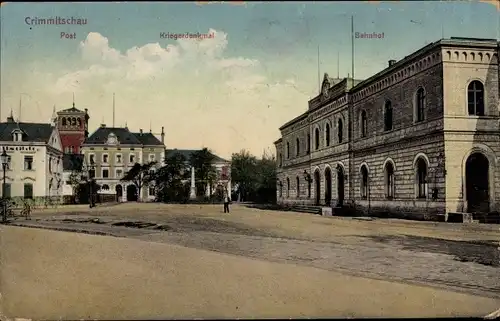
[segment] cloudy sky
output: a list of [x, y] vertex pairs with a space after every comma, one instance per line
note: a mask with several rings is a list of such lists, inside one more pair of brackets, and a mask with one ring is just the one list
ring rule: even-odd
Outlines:
[[[153, 132], [160, 132], [162, 125], [166, 130], [167, 148], [209, 148], [222, 157], [230, 157], [231, 153], [246, 149], [259, 156], [279, 137], [279, 126], [306, 110], [308, 100], [318, 93], [318, 44], [320, 48], [320, 71], [335, 76], [347, 76], [351, 69], [350, 15], [355, 15], [355, 32], [384, 33], [384, 39], [356, 39], [356, 78], [366, 78], [386, 67], [388, 60], [402, 58], [425, 44], [449, 36], [500, 38], [500, 10], [491, 4], [478, 2], [377, 2], [373, 3], [359, 2], [305, 3], [297, 2], [229, 4], [161, 3], [32, 3], [26, 4], [8, 3], [1, 7], [1, 119], [5, 119], [11, 111], [23, 121], [49, 122], [54, 105], [58, 110], [70, 107], [74, 93], [77, 109], [89, 108], [91, 133], [102, 123], [112, 126], [112, 96], [116, 95], [116, 127], [127, 125], [134, 130], [152, 128]], [[25, 19], [58, 17], [87, 19], [87, 25], [28, 25]], [[161, 32], [213, 34], [213, 39], [161, 39]], [[61, 39], [61, 32], [75, 35], [75, 39]], [[339, 55], [340, 69], [336, 63]]]

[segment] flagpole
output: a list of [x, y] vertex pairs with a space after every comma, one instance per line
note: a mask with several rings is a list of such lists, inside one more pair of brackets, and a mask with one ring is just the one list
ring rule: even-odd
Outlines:
[[318, 92], [321, 93], [321, 88], [320, 71], [320, 51], [319, 46], [318, 44], [317, 60], [318, 68], [317, 73], [318, 71]]
[[355, 37], [354, 28], [354, 17], [352, 14], [351, 19], [351, 34], [352, 40], [351, 38], [352, 52], [352, 73], [353, 85], [354, 87], [354, 83], [355, 75], [354, 73], [355, 69], [355, 61], [354, 63], [355, 57], [355, 46], [354, 41]]
[[112, 118], [113, 120], [112, 125], [114, 126], [112, 126], [114, 129], [115, 125], [115, 93], [113, 93], [113, 118]]

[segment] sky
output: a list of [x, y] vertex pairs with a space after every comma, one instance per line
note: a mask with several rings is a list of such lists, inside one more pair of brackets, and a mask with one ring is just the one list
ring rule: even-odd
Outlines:
[[[399, 60], [423, 46], [444, 37], [500, 38], [500, 8], [485, 1], [391, 1], [353, 2], [304, 2], [172, 3], [4, 3], [0, 8], [0, 105], [2, 122], [11, 113], [23, 122], [49, 122], [53, 111], [71, 107], [74, 95], [76, 108], [90, 110], [89, 128], [91, 133], [102, 123], [113, 127], [113, 93], [115, 93], [115, 127], [127, 126], [132, 131], [144, 130], [158, 133], [165, 127], [167, 148], [192, 149], [207, 147], [221, 157], [230, 158], [231, 154], [244, 149], [259, 157], [266, 151], [274, 153], [273, 142], [281, 136], [278, 127], [307, 110], [308, 100], [318, 94], [318, 68], [322, 79], [325, 71], [332, 77], [346, 77], [351, 69], [351, 14], [354, 18], [354, 32], [383, 33], [383, 39], [355, 39], [355, 79], [365, 79], [385, 68], [390, 59]], [[86, 25], [29, 25], [31, 19], [52, 17], [86, 19]], [[207, 38], [193, 39], [168, 39], [161, 34], [204, 34]]]

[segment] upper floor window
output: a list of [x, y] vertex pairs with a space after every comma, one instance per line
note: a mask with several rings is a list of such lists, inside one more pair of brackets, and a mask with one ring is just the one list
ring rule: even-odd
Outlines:
[[311, 153], [310, 152], [311, 146], [311, 136], [308, 132], [307, 137], [307, 154]]
[[423, 88], [419, 88], [417, 91], [416, 96], [416, 101], [415, 122], [419, 122], [423, 121], [425, 117], [424, 113], [425, 109], [425, 92]]
[[325, 140], [326, 146], [330, 146], [330, 126], [327, 122], [325, 129]]
[[384, 129], [385, 131], [389, 131], [393, 129], [393, 112], [392, 103], [389, 101], [388, 100], [385, 104], [384, 109]]
[[33, 156], [25, 156], [24, 159], [24, 170], [33, 170]]
[[155, 160], [155, 155], [153, 154], [149, 154], [149, 160], [150, 162], [154, 162]]
[[342, 119], [339, 118], [338, 121], [337, 128], [338, 126], [337, 130], [338, 132], [338, 142], [341, 143], [343, 142], [343, 123]]
[[102, 159], [103, 163], [108, 163], [109, 157], [107, 154], [103, 154]]
[[117, 154], [116, 157], [116, 163], [121, 164], [122, 162], [122, 156], [121, 154]]
[[360, 119], [361, 133], [361, 137], [366, 137], [367, 133], [367, 115], [365, 110], [362, 110], [361, 112]]
[[290, 145], [288, 141], [286, 144], [286, 156], [288, 160], [290, 157]]
[[7, 156], [7, 161], [5, 169], [8, 170], [12, 169], [11, 160], [11, 156]]
[[316, 128], [315, 131], [315, 149], [318, 150], [320, 145], [320, 133], [318, 128]]
[[300, 142], [299, 138], [296, 138], [296, 156], [299, 156], [300, 152]]
[[283, 160], [281, 152], [278, 157], [279, 166], [281, 167], [283, 164]]
[[15, 132], [13, 135], [13, 140], [17, 142], [20, 141], [22, 141], [22, 133], [18, 132]]
[[115, 176], [117, 178], [122, 178], [123, 172], [121, 169], [116, 169]]
[[102, 169], [102, 177], [105, 178], [109, 178], [109, 169]]
[[134, 154], [130, 154], [129, 157], [129, 163], [130, 163], [134, 164], [135, 162], [135, 156]]
[[485, 116], [484, 101], [484, 87], [481, 82], [476, 80], [471, 82], [468, 87], [468, 93], [467, 91], [468, 101], [468, 114], [478, 116]]
[[89, 163], [91, 164], [95, 164], [95, 155], [91, 154], [89, 156]]

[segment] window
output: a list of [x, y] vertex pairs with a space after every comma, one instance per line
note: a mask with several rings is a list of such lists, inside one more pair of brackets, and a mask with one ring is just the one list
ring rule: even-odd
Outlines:
[[307, 137], [307, 154], [311, 153], [310, 152], [311, 146], [311, 136], [308, 132]]
[[78, 127], [81, 128], [82, 126], [82, 121], [79, 117], [77, 120]]
[[316, 128], [315, 131], [315, 149], [318, 150], [320, 146], [320, 133], [318, 128]]
[[50, 156], [49, 160], [49, 164], [48, 162], [49, 168], [49, 173], [52, 173], [52, 159]]
[[367, 199], [368, 197], [368, 170], [366, 166], [362, 166], [361, 171], [361, 191], [360, 189], [362, 199]]
[[149, 154], [149, 160], [150, 162], [154, 162], [155, 160], [155, 155], [153, 154]]
[[426, 198], [427, 194], [427, 165], [425, 160], [421, 157], [417, 160], [416, 166], [417, 194], [417, 198]]
[[109, 191], [110, 187], [109, 189], [109, 185], [105, 184], [103, 185], [102, 186], [102, 190], [107, 191]]
[[9, 170], [12, 169], [11, 158], [11, 156], [7, 156], [7, 161], [5, 170]]
[[116, 178], [122, 178], [123, 172], [121, 169], [117, 169], [115, 173]]
[[95, 155], [91, 154], [89, 156], [89, 163], [91, 164], [95, 164]]
[[385, 131], [389, 131], [393, 129], [393, 112], [392, 105], [390, 101], [388, 101], [385, 103], [384, 110], [384, 129]]
[[330, 126], [327, 122], [325, 129], [325, 140], [326, 146], [330, 146]]
[[102, 159], [103, 163], [108, 163], [109, 157], [107, 154], [103, 154]]
[[116, 157], [116, 163], [121, 164], [122, 162], [122, 156], [121, 154], [117, 154]]
[[109, 169], [103, 169], [102, 172], [102, 177], [104, 178], [108, 178], [109, 176]]
[[296, 177], [296, 197], [299, 198], [300, 196], [300, 181], [299, 177]]
[[95, 178], [95, 169], [91, 169], [93, 170], [89, 170], [89, 178], [91, 179]]
[[24, 159], [24, 170], [33, 170], [33, 156], [25, 156]]
[[473, 81], [469, 84], [467, 93], [468, 99], [468, 115], [483, 116], [485, 115], [484, 104], [484, 88], [483, 84], [479, 81]]
[[154, 196], [155, 194], [155, 187], [153, 186], [149, 186], [148, 191], [148, 195], [150, 196]]
[[367, 114], [365, 110], [362, 110], [361, 113], [360, 119], [361, 133], [361, 137], [366, 137], [367, 133]]
[[389, 200], [394, 198], [394, 167], [392, 163], [388, 162], [386, 165], [385, 169], [386, 191], [386, 196]]
[[425, 116], [424, 117], [425, 103], [425, 92], [423, 88], [419, 88], [417, 91], [416, 96], [416, 122], [420, 122], [424, 120]]
[[129, 163], [130, 163], [134, 164], [135, 162], [135, 156], [134, 154], [130, 154], [129, 157]]
[[283, 161], [281, 152], [278, 156], [278, 161], [279, 167], [282, 167], [283, 165]]
[[67, 122], [66, 118], [63, 117], [62, 120], [62, 126], [67, 126]]
[[343, 124], [342, 119], [338, 119], [338, 142], [341, 143], [343, 142]]
[[22, 133], [18, 132], [15, 132], [13, 135], [13, 140], [17, 142], [18, 141], [22, 141]]
[[290, 157], [290, 145], [288, 141], [286, 144], [286, 156], [288, 160]]
[[300, 152], [300, 141], [298, 137], [296, 140], [296, 156], [299, 156]]
[[70, 153], [74, 153], [75, 151], [75, 150], [74, 146], [70, 146]]
[[11, 185], [10, 183], [6, 183], [5, 186], [5, 193], [4, 198], [11, 198]]
[[27, 199], [33, 199], [33, 185], [30, 183], [25, 183], [24, 186], [24, 198]]
[[287, 197], [289, 197], [290, 191], [290, 180], [291, 179], [287, 178]]

